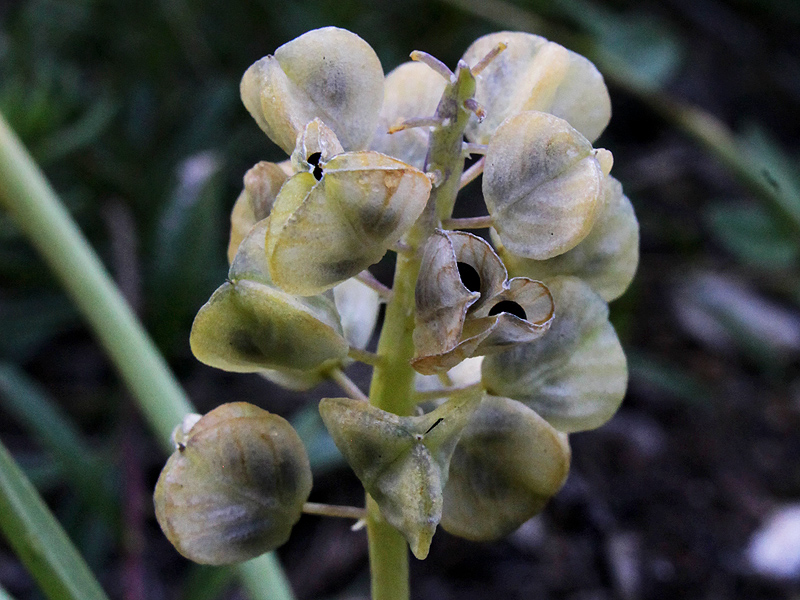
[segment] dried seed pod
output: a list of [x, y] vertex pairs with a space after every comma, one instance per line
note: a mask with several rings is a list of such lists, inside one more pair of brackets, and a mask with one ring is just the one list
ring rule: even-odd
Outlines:
[[479, 237], [464, 232], [446, 232], [437, 230], [426, 245], [416, 289], [416, 325], [413, 333], [416, 353], [411, 365], [420, 373], [429, 374], [446, 371], [468, 357], [498, 350], [512, 344], [535, 339], [546, 329], [553, 314], [552, 299], [544, 284], [526, 279], [507, 281], [505, 267], [489, 245]]
[[408, 119], [432, 117], [435, 113], [447, 83], [445, 79], [426, 65], [419, 62], [407, 62], [397, 67], [385, 77], [384, 99], [375, 136], [372, 143], [371, 148], [400, 160], [420, 169], [424, 168], [430, 134], [428, 127], [416, 127], [390, 134], [390, 128]]
[[623, 399], [627, 383], [627, 368], [625, 356], [613, 327], [608, 320], [608, 305], [584, 282], [574, 277], [558, 277], [549, 282], [557, 312], [549, 331], [538, 340], [516, 346], [504, 352], [487, 356], [482, 365], [482, 381], [488, 393], [520, 401], [535, 411], [560, 431], [571, 432], [592, 429], [600, 426], [613, 416]]
[[385, 253], [414, 223], [425, 207], [431, 188], [430, 180], [420, 171], [402, 162], [376, 152], [368, 151], [340, 154], [324, 164], [319, 180], [312, 173], [299, 173], [284, 184], [274, 204], [267, 233], [266, 249], [270, 273], [276, 285], [291, 293], [303, 295], [317, 294], [355, 275], [381, 259]]
[[609, 122], [611, 114], [610, 98], [602, 76], [591, 62], [582, 56], [539, 36], [522, 32], [500, 32], [481, 37], [470, 46], [463, 58], [469, 65], [474, 65], [500, 43], [508, 45], [487, 67], [476, 76], [476, 99], [486, 110], [486, 118], [481, 122], [473, 117], [467, 130], [467, 138], [477, 143], [488, 143], [495, 130], [504, 120], [521, 112], [531, 110], [549, 113], [567, 121], [590, 141], [597, 139]]
[[208, 302], [199, 310], [192, 327], [190, 342], [193, 353], [201, 362], [224, 370], [238, 372], [256, 372], [265, 369], [313, 370], [346, 358], [348, 348], [332, 298], [328, 295], [299, 298], [286, 293], [273, 285], [265, 264], [264, 240], [269, 218], [256, 224], [241, 244], [229, 272], [228, 281], [215, 291]]
[[383, 72], [379, 59], [373, 50], [363, 39], [348, 31], [332, 26], [308, 32], [278, 48], [273, 56], [267, 56], [254, 63], [244, 74], [240, 87], [242, 102], [264, 132], [289, 155], [294, 150], [298, 136], [309, 122], [319, 117], [333, 130], [346, 150], [366, 149], [374, 133], [383, 98]]
[[559, 275], [571, 275], [583, 279], [608, 303], [623, 294], [631, 282], [638, 266], [639, 252], [639, 226], [630, 201], [623, 193], [620, 183], [609, 175], [603, 181], [602, 204], [595, 223], [587, 237], [566, 253], [541, 261], [519, 257], [506, 250], [499, 241], [495, 240], [498, 250], [511, 274], [539, 279], [546, 281]]
[[168, 539], [182, 555], [198, 563], [220, 565], [244, 561], [274, 549], [286, 542], [311, 490], [312, 480], [308, 457], [298, 436], [285, 419], [247, 403], [230, 403], [216, 408], [194, 424], [169, 459], [158, 480], [154, 497], [157, 520]]
[[381, 410], [365, 402], [345, 398], [323, 399], [320, 404], [320, 414], [334, 441], [370, 495], [378, 504], [385, 519], [405, 536], [414, 555], [421, 560], [426, 556], [442, 511], [442, 492], [447, 482], [450, 458], [463, 428], [480, 401], [476, 396], [452, 399], [429, 414], [416, 417], [401, 417]]
[[515, 255], [542, 260], [567, 252], [589, 234], [598, 213], [603, 175], [600, 165], [589, 142], [565, 121], [549, 114], [530, 111], [509, 118], [497, 129], [488, 146], [482, 185], [486, 204], [498, 235], [507, 249]]
[[571, 454], [566, 434], [557, 431], [533, 411], [519, 402], [505, 398], [486, 396], [471, 417], [454, 452], [450, 465], [450, 476], [444, 491], [444, 501], [441, 525], [449, 533], [472, 540], [483, 541], [499, 539], [517, 528], [524, 522], [542, 510], [549, 499], [560, 489], [567, 477]]
[[269, 215], [275, 199], [281, 187], [288, 177], [278, 164], [262, 161], [247, 171], [244, 177], [244, 188], [233, 207], [231, 215], [231, 224], [230, 239], [228, 249], [228, 262], [232, 263], [241, 242], [256, 222], [263, 220]]

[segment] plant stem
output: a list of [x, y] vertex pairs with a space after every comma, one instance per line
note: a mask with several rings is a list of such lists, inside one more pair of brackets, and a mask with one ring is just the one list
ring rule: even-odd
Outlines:
[[[432, 131], [426, 163], [426, 171], [438, 171], [442, 177], [438, 186], [433, 188], [425, 211], [402, 241], [410, 250], [398, 253], [391, 299], [388, 303], [377, 351], [380, 360], [375, 367], [370, 389], [370, 402], [378, 408], [402, 416], [411, 415], [416, 405], [414, 394], [415, 373], [410, 364], [414, 354], [413, 333], [415, 322], [415, 289], [421, 263], [421, 248], [436, 227], [441, 226], [441, 219], [449, 217], [454, 206], [464, 162], [462, 151], [463, 135], [470, 114], [463, 103], [473, 96], [475, 88], [474, 78], [466, 65], [460, 64], [455, 76], [446, 87], [436, 115], [444, 124]], [[367, 494], [367, 526], [372, 587], [372, 600], [409, 600], [408, 564], [408, 546], [403, 536], [383, 519], [377, 503]]]
[[[114, 363], [163, 449], [172, 453], [171, 432], [186, 414], [195, 411], [165, 361], [107, 273], [100, 260], [60, 201], [40, 170], [6, 122], [0, 114], [0, 206], [6, 210], [37, 249], [78, 307]], [[276, 600], [291, 600], [293, 596], [283, 571], [272, 552], [240, 565], [238, 570], [252, 598]]]
[[361, 390], [342, 370], [343, 369], [337, 367], [330, 370], [329, 375], [332, 380], [337, 383], [342, 390], [352, 399], [368, 402], [369, 399]]
[[366, 518], [367, 514], [366, 509], [357, 507], [347, 506], [331, 505], [318, 503], [306, 502], [303, 506], [303, 513], [322, 516], [356, 519], [357, 520]]

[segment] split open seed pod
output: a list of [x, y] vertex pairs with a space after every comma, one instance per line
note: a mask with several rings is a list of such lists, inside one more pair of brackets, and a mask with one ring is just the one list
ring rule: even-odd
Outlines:
[[400, 65], [386, 76], [384, 90], [384, 99], [375, 136], [371, 148], [380, 152], [396, 158], [423, 170], [428, 147], [430, 133], [428, 127], [416, 127], [390, 134], [389, 128], [409, 119], [432, 117], [435, 113], [447, 83], [445, 79], [425, 64], [411, 61]]
[[511, 344], [537, 339], [546, 329], [553, 314], [552, 297], [542, 283], [523, 278], [507, 281], [506, 269], [489, 244], [473, 234], [437, 230], [426, 245], [416, 289], [416, 324], [413, 336], [416, 353], [411, 365], [423, 375], [446, 371], [468, 357], [496, 351]]
[[602, 169], [590, 143], [564, 120], [542, 112], [528, 111], [510, 118], [497, 129], [488, 146], [482, 185], [485, 201], [498, 235], [507, 249], [515, 255], [543, 260], [570, 250], [588, 235], [596, 219], [601, 203]]
[[275, 163], [261, 161], [247, 171], [244, 177], [244, 188], [234, 205], [231, 215], [231, 227], [228, 251], [228, 262], [232, 263], [240, 243], [255, 224], [269, 216], [274, 201], [281, 187], [288, 177], [282, 169]]
[[486, 110], [486, 118], [480, 123], [476, 117], [471, 120], [467, 130], [467, 138], [477, 143], [488, 143], [492, 135], [504, 120], [521, 112], [532, 110], [549, 113], [567, 121], [590, 141], [597, 139], [609, 122], [611, 114], [610, 98], [602, 76], [592, 63], [584, 57], [542, 37], [522, 32], [500, 32], [481, 37], [469, 47], [463, 58], [468, 64], [473, 66], [501, 42], [508, 46], [476, 77], [476, 99]]
[[220, 565], [244, 561], [270, 551], [286, 542], [312, 487], [312, 478], [308, 458], [299, 437], [285, 419], [247, 403], [232, 403], [220, 406], [197, 421], [183, 437], [159, 477], [154, 497], [157, 520], [168, 539], [182, 555], [198, 563]]
[[263, 131], [289, 155], [294, 149], [298, 135], [302, 133], [307, 123], [318, 117], [331, 127], [346, 150], [362, 149], [367, 147], [374, 133], [383, 99], [383, 72], [379, 59], [371, 47], [360, 37], [348, 31], [332, 26], [308, 32], [278, 48], [273, 56], [267, 56], [254, 63], [244, 74], [240, 88], [243, 103]]
[[288, 180], [281, 189], [273, 206], [266, 237], [266, 250], [270, 274], [276, 285], [290, 293], [306, 296], [320, 293], [353, 276], [380, 260], [388, 249], [413, 225], [425, 207], [431, 188], [430, 180], [424, 173], [400, 161], [373, 151], [343, 153], [324, 163], [318, 162], [319, 171], [298, 173]]
[[264, 245], [265, 233], [269, 218], [255, 225], [240, 245], [229, 272], [228, 281], [218, 288], [198, 313], [193, 324], [190, 339], [191, 350], [201, 362], [224, 370], [238, 372], [256, 372], [265, 369], [287, 369], [305, 371], [321, 368], [324, 364], [343, 360], [348, 352], [348, 343], [343, 334], [331, 294], [299, 298], [287, 293], [273, 285], [265, 264]]
[[548, 500], [561, 488], [568, 474], [571, 453], [566, 434], [560, 433], [534, 412], [519, 402], [505, 398], [486, 396], [471, 417], [457, 445], [450, 463], [450, 475], [444, 493], [442, 527], [450, 533], [470, 540], [485, 541], [498, 539], [506, 535], [543, 509]]
[[549, 330], [539, 340], [515, 346], [507, 351], [487, 356], [482, 363], [482, 381], [488, 393], [520, 401], [532, 409], [560, 431], [573, 432], [597, 428], [613, 416], [623, 399], [627, 384], [627, 366], [625, 356], [613, 327], [608, 320], [608, 305], [584, 282], [574, 277], [559, 277], [547, 282], [555, 300], [556, 313]]
[[384, 518], [403, 534], [415, 556], [420, 559], [425, 558], [442, 513], [442, 494], [447, 481], [450, 458], [462, 431], [479, 402], [479, 396], [454, 398], [425, 416], [401, 417], [382, 410], [365, 402], [346, 398], [323, 399], [320, 404], [320, 414], [335, 443], [370, 495], [377, 503]]
[[639, 251], [639, 226], [630, 201], [623, 193], [621, 184], [609, 175], [603, 181], [601, 209], [589, 234], [577, 245], [565, 253], [543, 261], [539, 261], [516, 256], [503, 247], [499, 239], [495, 239], [497, 250], [511, 274], [547, 281], [559, 275], [571, 275], [583, 279], [605, 300], [609, 302], [621, 296], [629, 286], [638, 267]]

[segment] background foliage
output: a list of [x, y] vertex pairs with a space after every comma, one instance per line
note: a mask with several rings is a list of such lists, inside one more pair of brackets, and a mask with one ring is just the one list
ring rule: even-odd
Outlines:
[[[282, 156], [253, 123], [238, 99], [238, 79], [250, 63], [310, 28], [334, 24], [357, 32], [375, 48], [387, 72], [419, 48], [453, 66], [473, 38], [510, 26], [541, 33], [593, 58], [608, 78], [615, 113], [599, 144], [615, 152], [615, 173], [633, 202], [642, 227], [642, 261], [629, 293], [612, 305], [613, 319], [630, 357], [630, 393], [618, 416], [602, 430], [573, 436], [574, 466], [569, 482], [544, 513], [505, 542], [478, 545], [437, 534], [429, 560], [412, 565], [412, 592], [419, 598], [683, 598], [794, 598], [800, 591], [800, 570], [781, 580], [757, 572], [748, 557], [749, 539], [776, 509], [800, 501], [800, 164], [800, 5], [790, 0], [707, 0], [625, 1], [435, 2], [148, 0], [135, 4], [118, 0], [0, 0], [0, 109], [38, 160], [202, 411], [225, 401], [247, 400], [293, 418], [309, 446], [316, 472], [312, 500], [361, 505], [358, 483], [343, 466], [307, 398], [273, 388], [256, 376], [230, 375], [198, 365], [188, 350], [188, 329], [199, 306], [224, 278], [227, 217], [248, 166]], [[170, 547], [154, 523], [150, 494], [163, 460], [106, 359], [53, 279], [12, 223], [0, 214], [0, 435], [48, 501], [113, 599], [234, 597], [240, 593], [223, 572], [188, 566]], [[305, 517], [281, 554], [300, 598], [365, 597], [366, 541], [342, 522]], [[0, 584], [18, 599], [40, 597], [8, 547], [0, 544]], [[477, 198], [460, 206], [461, 216], [475, 215]], [[385, 278], [392, 265], [382, 264], [375, 272]]]

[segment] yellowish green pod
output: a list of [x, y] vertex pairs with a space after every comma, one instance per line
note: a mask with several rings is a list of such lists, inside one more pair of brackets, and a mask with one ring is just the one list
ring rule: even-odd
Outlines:
[[343, 360], [348, 354], [348, 342], [344, 337], [332, 297], [328, 295], [299, 298], [287, 293], [273, 285], [265, 264], [264, 239], [269, 218], [256, 224], [240, 245], [230, 269], [227, 282], [217, 289], [195, 318], [190, 336], [191, 351], [201, 362], [224, 370], [238, 372], [256, 372], [266, 369], [312, 370]]
[[366, 402], [345, 398], [323, 399], [320, 404], [320, 414], [335, 443], [370, 495], [377, 503], [384, 518], [404, 535], [417, 559], [425, 558], [442, 513], [442, 494], [448, 478], [449, 461], [463, 428], [479, 402], [479, 396], [454, 398], [425, 416], [401, 417], [379, 409]]
[[266, 238], [266, 250], [269, 271], [275, 284], [289, 293], [307, 296], [320, 293], [353, 276], [380, 260], [390, 246], [394, 245], [415, 222], [425, 207], [431, 188], [430, 180], [424, 173], [402, 162], [374, 151], [343, 153], [327, 161], [318, 162], [319, 171], [298, 173], [288, 180], [281, 189], [274, 203]]
[[560, 433], [534, 412], [519, 402], [505, 398], [486, 396], [471, 417], [454, 452], [450, 465], [450, 474], [445, 492], [441, 526], [451, 534], [477, 541], [495, 540], [505, 536], [543, 509], [548, 500], [561, 488], [568, 474], [571, 453], [566, 434]]
[[505, 31], [486, 35], [475, 41], [468, 49], [463, 58], [472, 67], [499, 44], [503, 43], [507, 46], [487, 67], [476, 76], [476, 99], [486, 109], [486, 116], [481, 122], [476, 118], [471, 119], [466, 136], [473, 142], [486, 144], [504, 120], [522, 112], [532, 110], [549, 113], [567, 121], [591, 142], [597, 139], [608, 124], [611, 114], [610, 98], [602, 76], [592, 63], [582, 56], [544, 38], [529, 33]]
[[355, 34], [332, 26], [310, 31], [279, 47], [273, 54], [260, 59], [245, 72], [240, 87], [242, 102], [263, 131], [289, 155], [294, 150], [297, 139], [307, 124], [317, 118], [323, 120], [335, 133], [345, 150], [366, 149], [374, 133], [383, 99], [384, 76], [380, 62], [372, 47]]
[[220, 406], [198, 420], [181, 438], [163, 470], [156, 485], [154, 498], [157, 520], [168, 539], [183, 556], [201, 564], [220, 565], [244, 561], [274, 549], [286, 542], [312, 487], [312, 478], [308, 458], [299, 437], [285, 419], [247, 403], [233, 403]]
[[546, 113], [530, 111], [509, 118], [497, 129], [488, 146], [482, 185], [485, 201], [495, 229], [507, 250], [515, 255], [542, 260], [561, 254], [571, 249], [590, 233], [601, 204], [602, 168], [588, 140], [563, 120]]
[[482, 381], [488, 393], [520, 401], [535, 411], [557, 429], [568, 433], [597, 428], [611, 418], [622, 402], [627, 385], [627, 365], [624, 353], [613, 327], [608, 320], [608, 305], [587, 283], [573, 277], [558, 277], [547, 282], [555, 300], [556, 314], [548, 332], [536, 341], [515, 346], [504, 352], [487, 356], [482, 363]]

